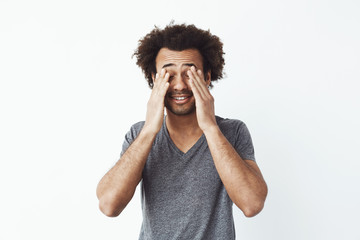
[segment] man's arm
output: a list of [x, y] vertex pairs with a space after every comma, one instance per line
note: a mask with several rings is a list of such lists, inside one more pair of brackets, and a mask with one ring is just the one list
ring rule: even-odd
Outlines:
[[[267, 194], [267, 186], [257, 165], [254, 161], [242, 159], [220, 130], [216, 122], [214, 107], [214, 99], [209, 91], [201, 71], [197, 70], [192, 66], [188, 73], [190, 77], [190, 82], [195, 99], [196, 107], [196, 112], [199, 126], [203, 131], [208, 143], [209, 148], [214, 161], [215, 166], [231, 200], [242, 210], [246, 217], [250, 217], [254, 216], [262, 210]], [[207, 81], [209, 84], [210, 78]]]
[[151, 95], [147, 105], [147, 109], [146, 120], [143, 128], [135, 140], [125, 152], [115, 166], [108, 171], [98, 184], [96, 193], [99, 200], [99, 208], [104, 214], [110, 217], [115, 217], [120, 214], [132, 198], [136, 189], [136, 187], [141, 180], [142, 176], [142, 172], [152, 145], [156, 135], [159, 131], [163, 122], [164, 112], [164, 98], [169, 85], [168, 80], [170, 75], [163, 70], [160, 74], [160, 76], [157, 74]]
[[154, 140], [155, 135], [143, 129], [135, 140], [126, 151], [114, 167], [109, 170], [99, 183], [97, 189], [97, 196], [99, 200], [99, 208], [104, 214], [110, 217], [115, 217], [119, 215], [133, 197], [136, 187], [140, 181], [143, 169], [152, 144]]
[[208, 143], [211, 154], [220, 177], [231, 199], [243, 212], [245, 216], [250, 217], [254, 216], [262, 210], [267, 193], [267, 186], [257, 165], [253, 160], [243, 160], [222, 133], [218, 127], [215, 127], [204, 132]]

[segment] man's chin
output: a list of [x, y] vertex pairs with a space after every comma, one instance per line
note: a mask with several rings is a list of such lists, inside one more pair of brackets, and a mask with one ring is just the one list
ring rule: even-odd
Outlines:
[[195, 106], [187, 107], [189, 108], [174, 107], [170, 106], [166, 106], [167, 112], [170, 112], [175, 115], [180, 116], [184, 116], [189, 115], [195, 112]]

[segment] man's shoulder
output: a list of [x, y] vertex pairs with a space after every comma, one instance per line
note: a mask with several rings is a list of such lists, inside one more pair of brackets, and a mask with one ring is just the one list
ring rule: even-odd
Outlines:
[[145, 123], [145, 121], [140, 121], [135, 123], [131, 126], [131, 127], [127, 134], [130, 138], [137, 138], [135, 137], [139, 134], [143, 127]]
[[242, 120], [229, 118], [225, 118], [218, 116], [216, 116], [216, 119], [217, 123], [220, 128], [221, 129], [225, 128], [225, 129], [229, 128], [232, 129], [236, 128], [240, 128], [244, 126], [245, 126], [245, 124]]
[[225, 136], [229, 140], [233, 138], [235, 139], [242, 138], [249, 138], [250, 134], [246, 124], [241, 120], [237, 119], [224, 118], [216, 116], [217, 123], [221, 131]]
[[141, 130], [143, 127], [145, 123], [145, 121], [141, 121], [134, 123], [131, 127], [131, 129], [136, 130]]

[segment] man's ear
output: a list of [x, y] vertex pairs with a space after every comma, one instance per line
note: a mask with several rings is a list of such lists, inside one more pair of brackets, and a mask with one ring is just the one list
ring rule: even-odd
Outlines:
[[209, 70], [205, 75], [205, 79], [207, 86], [210, 86], [211, 80], [211, 70]]

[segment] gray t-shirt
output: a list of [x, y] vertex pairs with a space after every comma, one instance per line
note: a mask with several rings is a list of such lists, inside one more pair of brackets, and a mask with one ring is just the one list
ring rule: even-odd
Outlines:
[[[204, 135], [185, 153], [178, 149], [170, 137], [164, 120], [163, 126], [156, 137], [144, 168], [141, 189], [143, 220], [139, 240], [181, 240], [220, 239], [228, 240], [235, 239], [235, 233], [232, 210], [233, 203], [227, 193], [215, 167], [206, 139]], [[255, 161], [253, 145], [249, 132], [245, 124], [239, 120], [226, 119], [216, 116], [217, 123], [224, 135], [243, 159]], [[145, 122], [140, 122], [133, 125], [126, 135], [121, 155], [123, 154], [139, 133]]]

